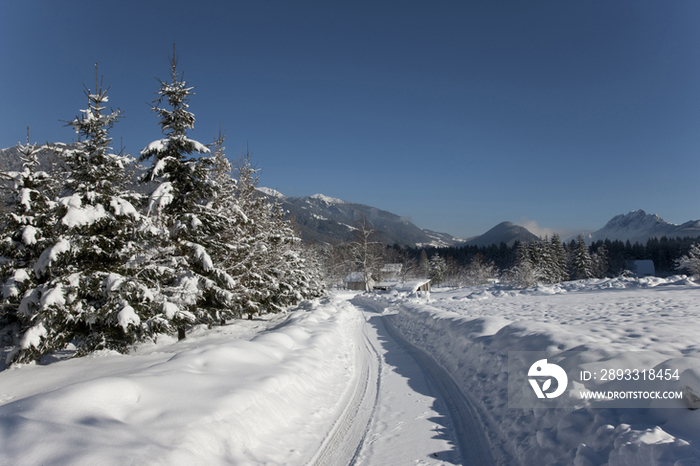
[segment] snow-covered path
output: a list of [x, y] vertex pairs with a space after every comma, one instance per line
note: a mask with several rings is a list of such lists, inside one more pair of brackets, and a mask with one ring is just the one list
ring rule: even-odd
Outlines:
[[380, 314], [365, 312], [367, 335], [373, 347], [378, 351], [381, 360], [377, 404], [362, 448], [355, 464], [367, 466], [380, 464], [385, 465], [428, 465], [459, 464], [460, 456], [455, 442], [453, 429], [446, 406], [439, 396], [439, 392], [429, 376], [413, 358], [388, 332]]
[[392, 329], [381, 310], [360, 299], [354, 303], [363, 311], [366, 320], [365, 333], [380, 359], [378, 393], [376, 407], [361, 450], [353, 464], [366, 466], [377, 465], [431, 465], [460, 464], [478, 466], [494, 465], [489, 445], [477, 416], [473, 415], [472, 408], [450, 376], [424, 353], [403, 339]]

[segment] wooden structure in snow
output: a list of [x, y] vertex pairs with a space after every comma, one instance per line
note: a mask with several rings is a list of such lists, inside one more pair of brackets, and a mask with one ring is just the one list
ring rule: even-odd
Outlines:
[[415, 280], [397, 283], [392, 289], [399, 292], [405, 292], [414, 293], [420, 291], [430, 291], [431, 287], [431, 279], [421, 279], [419, 280]]
[[345, 287], [350, 290], [369, 291], [373, 289], [375, 282], [370, 278], [366, 278], [362, 272], [350, 272], [344, 280]]

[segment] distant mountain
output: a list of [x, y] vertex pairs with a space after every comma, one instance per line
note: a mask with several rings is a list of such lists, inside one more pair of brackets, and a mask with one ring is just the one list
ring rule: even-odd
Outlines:
[[280, 203], [283, 209], [292, 217], [299, 228], [302, 238], [308, 242], [333, 243], [353, 240], [354, 231], [363, 220], [368, 227], [377, 231], [378, 240], [386, 244], [400, 244], [410, 246], [431, 246], [442, 247], [460, 244], [463, 240], [447, 234], [420, 229], [407, 218], [373, 207], [361, 204], [357, 204], [319, 194], [306, 197], [287, 197], [277, 191], [267, 188], [258, 188], [259, 192]]
[[481, 247], [485, 246], [498, 245], [502, 242], [511, 247], [516, 241], [527, 242], [537, 241], [539, 238], [524, 227], [516, 225], [510, 222], [503, 222], [481, 235], [468, 240], [463, 244]]
[[[23, 170], [22, 165], [22, 161], [19, 157], [19, 152], [16, 146], [0, 149], [0, 171], [6, 171], [10, 172]], [[132, 166], [127, 166], [127, 171], [130, 172], [131, 180], [131, 187], [137, 192], [144, 195], [149, 195], [158, 184], [154, 182], [142, 183], [137, 180], [145, 173], [146, 168], [143, 166]], [[53, 152], [49, 150], [43, 150], [38, 153], [39, 166], [36, 171], [45, 171], [49, 172], [53, 169], [61, 169], [61, 159]], [[68, 143], [67, 148], [76, 147]], [[0, 202], [0, 205], [4, 203]]]
[[[20, 154], [16, 146], [15, 146], [3, 149], [0, 149], [0, 170], [7, 171], [22, 171], [22, 161], [19, 157]], [[38, 155], [38, 157], [40, 164], [37, 170], [46, 171], [50, 169], [52, 164], [57, 162], [58, 160], [51, 151], [41, 151]]]
[[678, 225], [667, 222], [655, 214], [648, 214], [642, 210], [636, 210], [624, 215], [618, 215], [614, 217], [602, 228], [588, 235], [586, 239], [588, 243], [606, 239], [645, 243], [649, 238], [674, 237], [700, 237], [700, 220], [691, 221]]

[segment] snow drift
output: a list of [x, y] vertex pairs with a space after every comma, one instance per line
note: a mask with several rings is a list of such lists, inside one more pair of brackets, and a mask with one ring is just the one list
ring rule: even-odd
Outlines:
[[[0, 464], [82, 465], [125, 465], [130, 464], [169, 465], [280, 464], [289, 462], [301, 464], [317, 449], [342, 406], [355, 374], [356, 340], [362, 319], [351, 305], [327, 301], [307, 303], [272, 330], [259, 334], [251, 340], [215, 337], [200, 331], [181, 343], [167, 342], [142, 348], [136, 355], [124, 356], [113, 353], [61, 362], [47, 366], [30, 366], [0, 372]], [[230, 327], [221, 327], [219, 333], [250, 324], [246, 321]]]
[[[403, 338], [423, 351], [450, 373], [479, 412], [495, 453], [501, 464], [543, 465], [680, 466], [700, 464], [700, 412], [691, 410], [679, 400], [677, 409], [658, 409], [651, 401], [646, 408], [602, 408], [583, 401], [576, 407], [513, 409], [508, 406], [508, 353], [514, 351], [545, 351], [557, 353], [566, 362], [567, 351], [585, 351], [590, 361], [603, 360], [611, 350], [641, 350], [657, 355], [654, 364], [656, 368], [700, 368], [700, 350], [696, 339], [700, 331], [697, 316], [700, 309], [700, 288], [684, 277], [673, 277], [667, 280], [655, 278], [639, 280], [626, 279], [588, 280], [522, 290], [512, 290], [494, 285], [468, 289], [432, 292], [429, 304], [425, 297], [393, 292], [381, 296], [365, 295], [355, 301], [384, 313], [388, 321]], [[690, 370], [672, 388], [697, 390], [697, 371]], [[680, 351], [685, 357], [670, 360], [664, 351]]]

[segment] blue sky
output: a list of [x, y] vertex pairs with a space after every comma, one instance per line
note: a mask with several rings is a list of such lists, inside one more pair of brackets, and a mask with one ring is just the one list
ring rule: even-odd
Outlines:
[[162, 134], [149, 107], [159, 79], [169, 78], [168, 59], [176, 42], [180, 70], [195, 92], [190, 104], [198, 122], [189, 137], [211, 143], [221, 121], [229, 157], [235, 159], [248, 146], [262, 173], [260, 184], [294, 197], [319, 193], [409, 216], [417, 226], [469, 238], [507, 220], [547, 229], [599, 229], [614, 215], [642, 208], [676, 224], [700, 218], [700, 2], [695, 0], [655, 1], [414, 1], [292, 2], [277, 0], [241, 1], [130, 1], [26, 0], [0, 3], [0, 147], [9, 147], [26, 138], [26, 125], [30, 125], [32, 141], [71, 141], [76, 135], [60, 120], [71, 120], [85, 105], [83, 84], [94, 89], [94, 64], [98, 62], [113, 105], [125, 113], [113, 131], [114, 145], [135, 154]]

